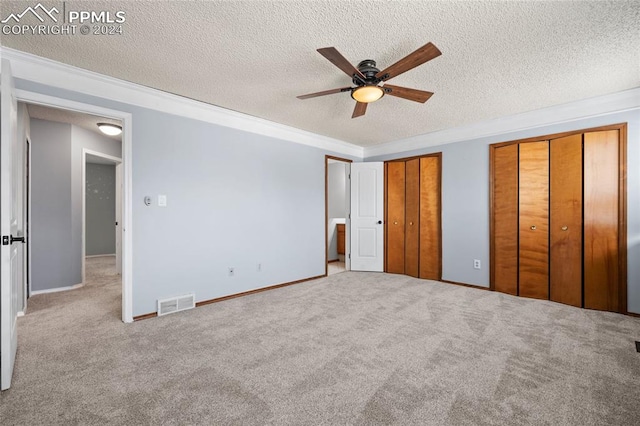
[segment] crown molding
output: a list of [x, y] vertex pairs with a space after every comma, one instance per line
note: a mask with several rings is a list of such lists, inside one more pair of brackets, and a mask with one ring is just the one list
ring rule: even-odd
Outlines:
[[640, 86], [629, 90], [581, 100], [532, 111], [484, 121], [468, 125], [434, 132], [364, 148], [364, 159], [378, 156], [395, 154], [435, 146], [506, 134], [511, 132], [522, 131], [552, 125], [570, 122], [632, 110], [640, 109]]
[[14, 77], [58, 88], [81, 93], [101, 98], [198, 120], [309, 146], [362, 159], [365, 148], [344, 141], [324, 136], [267, 120], [136, 84], [41, 57], [6, 47], [0, 47], [0, 56], [10, 59]]

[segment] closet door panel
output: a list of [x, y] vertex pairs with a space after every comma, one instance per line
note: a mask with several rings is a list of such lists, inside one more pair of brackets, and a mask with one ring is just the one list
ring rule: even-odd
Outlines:
[[543, 299], [549, 299], [549, 234], [548, 230], [549, 210], [549, 141], [525, 143], [519, 145], [519, 296]]
[[582, 305], [582, 134], [578, 134], [559, 139], [552, 140], [550, 144], [550, 295], [550, 300], [579, 307]]
[[387, 234], [387, 245], [386, 249], [387, 257], [387, 272], [394, 273], [404, 274], [405, 262], [405, 162], [389, 162], [387, 165], [387, 222], [386, 226]]
[[494, 239], [493, 243], [494, 247], [493, 253], [494, 289], [497, 291], [514, 295], [518, 295], [518, 144], [513, 144], [494, 149], [493, 192], [493, 205], [494, 221], [493, 225]]
[[619, 170], [619, 137], [618, 130], [584, 133], [584, 140], [584, 307], [598, 310], [619, 311], [618, 271], [618, 260]]
[[419, 228], [420, 202], [420, 159], [414, 159], [405, 162], [406, 180], [406, 189], [405, 193], [406, 200], [405, 223], [405, 274], [418, 278], [419, 272], [418, 264], [419, 246], [420, 239]]
[[440, 241], [441, 228], [440, 217], [440, 190], [441, 186], [440, 177], [440, 156], [432, 156], [420, 158], [420, 242], [419, 251], [420, 255], [419, 264], [419, 277], [424, 279], [441, 280], [441, 264]]

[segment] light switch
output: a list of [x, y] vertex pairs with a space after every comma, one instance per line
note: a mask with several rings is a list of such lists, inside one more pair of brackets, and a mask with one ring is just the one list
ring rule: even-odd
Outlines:
[[161, 207], [166, 207], [167, 205], [167, 196], [165, 195], [158, 195], [158, 206]]

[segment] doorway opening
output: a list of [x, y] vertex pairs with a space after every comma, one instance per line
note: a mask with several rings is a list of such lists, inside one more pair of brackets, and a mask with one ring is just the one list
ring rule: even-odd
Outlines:
[[[122, 203], [122, 158], [83, 148], [82, 177], [83, 186], [82, 207], [82, 266], [83, 284], [96, 277], [111, 274], [122, 275], [122, 265], [121, 211]], [[90, 275], [87, 279], [87, 264], [89, 264]]]
[[[24, 91], [17, 91], [16, 98], [23, 106], [26, 117], [28, 138], [22, 140], [25, 145], [25, 229], [29, 234], [25, 251], [25, 284], [22, 314], [26, 314], [27, 298], [42, 293], [55, 293], [85, 286], [90, 281], [96, 281], [95, 268], [110, 277], [98, 280], [102, 286], [108, 281], [114, 286], [113, 291], [118, 293], [120, 305], [114, 309], [115, 315], [124, 322], [132, 322], [131, 277], [131, 213], [130, 208], [131, 180], [131, 167], [127, 160], [131, 158], [131, 114]], [[111, 169], [110, 212], [102, 217], [114, 217], [110, 224], [111, 230], [107, 244], [111, 244], [110, 253], [97, 253], [87, 245], [86, 236], [96, 234], [87, 228], [86, 218], [87, 174], [94, 175], [93, 168]], [[59, 253], [67, 251], [66, 278], [57, 281], [50, 279], [53, 248]], [[43, 132], [41, 128], [39, 140], [35, 140], [38, 128], [57, 125], [58, 144], [62, 133], [67, 140], [62, 151], [53, 149], [63, 162], [50, 157], [51, 144], [54, 140], [53, 133]], [[50, 220], [61, 213], [67, 217], [66, 223], [70, 223], [64, 230], [70, 242], [66, 247], [57, 239], [48, 234], [52, 231], [60, 233], [62, 228], [51, 225]], [[67, 171], [62, 181], [71, 182], [69, 190], [56, 191], [55, 174], [45, 168], [51, 166], [61, 170], [65, 164]], [[114, 124], [122, 128], [121, 135], [109, 136], [100, 132], [97, 122]], [[88, 263], [86, 257], [96, 254], [109, 255], [101, 259], [90, 257]], [[38, 254], [38, 245], [45, 249], [46, 258]], [[43, 270], [49, 273], [45, 284], [41, 278]], [[48, 193], [49, 199], [41, 199], [43, 192]], [[39, 145], [44, 141], [50, 144]], [[39, 158], [43, 153], [46, 159]]]
[[326, 245], [325, 256], [326, 263], [325, 274], [330, 275], [350, 270], [350, 186], [350, 170], [351, 160], [326, 155], [325, 160], [325, 241]]

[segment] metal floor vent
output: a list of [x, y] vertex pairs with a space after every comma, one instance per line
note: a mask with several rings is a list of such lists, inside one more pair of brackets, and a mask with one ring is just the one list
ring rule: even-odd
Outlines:
[[195, 294], [189, 294], [181, 296], [162, 300], [158, 300], [158, 316], [160, 316], [185, 310], [191, 309], [195, 307]]

